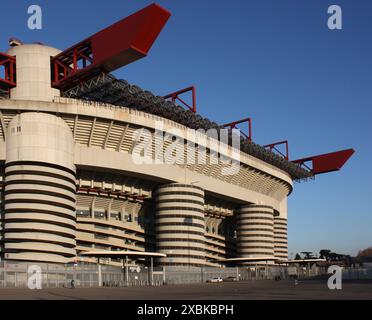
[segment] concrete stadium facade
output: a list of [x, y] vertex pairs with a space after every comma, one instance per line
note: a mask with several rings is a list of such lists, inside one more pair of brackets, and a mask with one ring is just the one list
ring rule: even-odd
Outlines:
[[[222, 259], [262, 256], [272, 260], [286, 260], [288, 256], [287, 227], [287, 199], [293, 188], [293, 181], [288, 173], [251, 155], [240, 153], [239, 172], [233, 175], [222, 174], [223, 164], [213, 164], [211, 160], [213, 152], [222, 152], [207, 144], [207, 164], [137, 164], [132, 160], [136, 142], [133, 137], [137, 129], [144, 128], [153, 135], [160, 120], [165, 133], [175, 131], [187, 139], [188, 128], [170, 120], [129, 108], [60, 97], [60, 92], [51, 87], [50, 58], [58, 53], [56, 49], [36, 44], [15, 46], [7, 54], [17, 57], [17, 87], [11, 90], [9, 99], [0, 100], [0, 172], [3, 231], [2, 238], [2, 255], [8, 260], [65, 263], [74, 261], [97, 262], [94, 258], [81, 257], [82, 252], [102, 250], [119, 250], [166, 253], [168, 257], [157, 260], [158, 265], [222, 266]], [[234, 150], [226, 145], [225, 158], [233, 158]], [[120, 260], [110, 259], [108, 263], [122, 265]]]

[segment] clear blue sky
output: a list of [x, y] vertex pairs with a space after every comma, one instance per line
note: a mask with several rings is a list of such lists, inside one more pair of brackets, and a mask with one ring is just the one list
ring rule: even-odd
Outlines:
[[[163, 94], [194, 84], [198, 90], [198, 106], [200, 113], [222, 123], [249, 116], [254, 119], [254, 141], [262, 144], [289, 139], [292, 159], [354, 147], [357, 153], [341, 172], [319, 176], [315, 181], [296, 185], [289, 202], [289, 231], [290, 253], [308, 250], [317, 252], [322, 248], [329, 248], [335, 251], [354, 254], [359, 250], [372, 245], [372, 183], [371, 163], [372, 153], [372, 110], [372, 1], [364, 0], [305, 0], [232, 0], [228, 1], [216, 0], [161, 0], [157, 1], [172, 12], [173, 16], [147, 58], [120, 70], [115, 74], [158, 94]], [[8, 37], [15, 36], [26, 42], [38, 41], [63, 49], [71, 45], [152, 2], [137, 0], [74, 1], [16, 0], [3, 4], [0, 22], [0, 51], [6, 51]], [[27, 30], [27, 9], [32, 3], [42, 6], [44, 30], [40, 31]], [[343, 31], [330, 31], [327, 27], [327, 7], [332, 4], [339, 4], [343, 10]]]

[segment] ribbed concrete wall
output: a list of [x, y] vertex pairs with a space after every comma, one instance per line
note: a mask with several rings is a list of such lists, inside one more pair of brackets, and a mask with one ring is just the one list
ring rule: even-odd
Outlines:
[[274, 244], [275, 258], [286, 260], [288, 259], [288, 249], [287, 228], [287, 219], [279, 217], [275, 217], [274, 220]]
[[155, 194], [156, 200], [156, 234], [157, 252], [164, 253], [169, 257], [160, 260], [161, 265], [205, 265], [205, 235], [204, 200], [204, 191], [200, 188], [192, 185], [172, 184], [159, 187]]
[[76, 196], [75, 167], [73, 163], [73, 143], [71, 131], [61, 119], [52, 115], [36, 113], [23, 113], [12, 120], [8, 128], [8, 135], [6, 147], [5, 184], [5, 258], [11, 260], [20, 260], [65, 263], [71, 261], [76, 255], [75, 247], [76, 217], [75, 210]]
[[274, 211], [272, 207], [259, 205], [250, 205], [240, 208], [237, 218], [237, 249], [238, 257], [242, 258], [247, 257], [261, 257], [274, 258]]

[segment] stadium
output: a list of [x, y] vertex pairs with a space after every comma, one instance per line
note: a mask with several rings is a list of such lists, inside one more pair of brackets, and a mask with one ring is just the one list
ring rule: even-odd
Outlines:
[[[0, 53], [0, 93], [0, 191], [2, 224], [1, 251], [3, 259], [11, 261], [65, 264], [84, 262], [95, 264], [102, 259], [112, 266], [122, 266], [125, 258], [131, 266], [141, 265], [145, 256], [153, 257], [157, 266], [225, 267], [232, 264], [247, 265], [260, 263], [273, 265], [286, 263], [288, 258], [287, 221], [287, 202], [296, 182], [311, 180], [317, 175], [339, 170], [354, 153], [352, 149], [290, 161], [287, 141], [261, 146], [252, 141], [251, 118], [226, 124], [218, 124], [199, 115], [196, 108], [195, 88], [191, 87], [162, 97], [113, 76], [112, 72], [145, 57], [161, 33], [171, 14], [159, 5], [153, 4], [99, 32], [64, 51], [41, 44], [26, 44], [14, 39], [10, 42], [11, 48], [5, 53]], [[156, 160], [156, 149], [171, 157], [180, 150], [183, 156], [193, 147], [192, 161], [154, 161], [140, 165], [133, 160], [142, 153], [138, 148], [145, 135], [153, 141], [149, 158]], [[235, 128], [246, 121], [250, 129], [246, 135], [237, 135]], [[190, 106], [180, 97], [190, 91], [193, 95], [193, 102]], [[219, 134], [212, 138], [206, 133], [192, 131], [201, 129], [207, 132], [212, 129]], [[239, 167], [232, 175], [223, 171], [233, 164]], [[228, 132], [223, 147], [215, 141], [223, 141], [221, 132]], [[226, 161], [215, 161], [217, 154]], [[240, 150], [234, 145], [238, 138]]]

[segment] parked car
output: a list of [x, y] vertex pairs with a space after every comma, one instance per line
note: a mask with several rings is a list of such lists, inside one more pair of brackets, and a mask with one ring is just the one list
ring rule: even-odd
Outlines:
[[231, 276], [230, 277], [224, 278], [223, 281], [226, 282], [237, 282], [238, 281], [237, 277]]
[[209, 283], [218, 283], [223, 282], [223, 279], [220, 277], [213, 277], [215, 278], [211, 278], [206, 281]]

